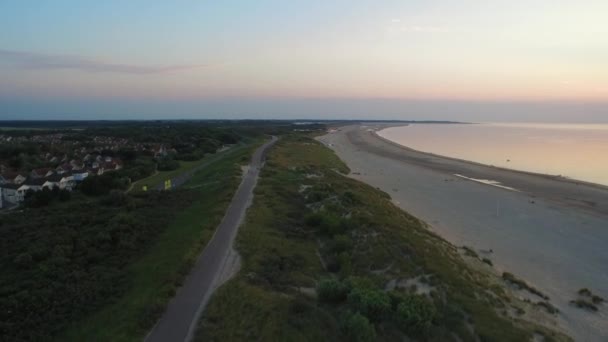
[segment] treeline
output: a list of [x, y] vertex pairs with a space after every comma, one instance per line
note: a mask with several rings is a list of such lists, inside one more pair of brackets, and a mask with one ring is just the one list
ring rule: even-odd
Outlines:
[[125, 290], [131, 280], [124, 266], [132, 262], [161, 231], [166, 228], [178, 208], [188, 204], [192, 195], [188, 192], [154, 192], [129, 195], [115, 191], [96, 199], [79, 196], [78, 200], [63, 202], [58, 199], [47, 206], [35, 210], [29, 209], [0, 216], [0, 306], [0, 335], [3, 341], [46, 340], [75, 320], [116, 298]]

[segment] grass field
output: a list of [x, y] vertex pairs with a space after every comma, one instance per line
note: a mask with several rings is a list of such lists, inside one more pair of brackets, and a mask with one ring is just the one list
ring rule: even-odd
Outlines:
[[491, 276], [469, 266], [455, 247], [429, 231], [423, 223], [393, 205], [389, 195], [345, 176], [348, 169], [332, 152], [310, 137], [295, 135], [283, 137], [271, 151], [255, 192], [255, 198], [237, 238], [237, 249], [242, 257], [242, 268], [237, 276], [220, 288], [212, 298], [199, 324], [196, 341], [391, 341], [412, 339], [431, 341], [525, 341], [541, 335], [547, 340], [568, 340], [564, 336], [524, 321], [507, 313], [515, 303]]
[[[209, 165], [197, 173], [186, 183], [181, 191], [195, 192], [194, 200], [189, 207], [183, 209], [142, 256], [128, 267], [129, 286], [126, 293], [111, 304], [97, 310], [95, 314], [73, 323], [71, 327], [56, 339], [63, 341], [141, 341], [160, 316], [169, 300], [191, 267], [194, 261], [217, 227], [240, 181], [241, 170], [239, 165], [249, 162], [252, 151], [261, 142], [253, 142], [248, 145], [213, 156]], [[190, 167], [197, 166], [193, 162]]]

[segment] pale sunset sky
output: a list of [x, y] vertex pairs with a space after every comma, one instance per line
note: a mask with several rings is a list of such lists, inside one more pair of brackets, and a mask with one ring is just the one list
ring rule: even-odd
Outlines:
[[0, 2], [0, 119], [63, 119], [252, 118], [433, 119], [490, 121], [525, 121], [608, 122], [608, 0], [538, 0], [516, 1], [481, 0], [403, 1], [341, 0], [171, 1], [125, 1], [5, 0]]

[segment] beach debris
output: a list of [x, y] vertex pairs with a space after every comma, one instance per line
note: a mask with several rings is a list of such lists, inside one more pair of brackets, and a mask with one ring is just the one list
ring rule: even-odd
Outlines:
[[454, 176], [480, 183], [504, 189], [517, 192], [520, 192], [520, 190], [507, 186], [501, 184], [500, 182], [492, 180], [483, 179], [479, 179], [473, 178], [458, 174], [454, 174]]

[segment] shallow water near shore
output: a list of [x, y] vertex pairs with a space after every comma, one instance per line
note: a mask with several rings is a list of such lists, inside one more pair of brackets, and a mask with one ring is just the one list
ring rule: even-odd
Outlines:
[[570, 178], [608, 186], [608, 124], [549, 124], [527, 123], [484, 123], [482, 124], [415, 124], [407, 126], [392, 127], [381, 130], [378, 134], [383, 137], [399, 144], [421, 151], [501, 167], [551, 175], [559, 175]]

